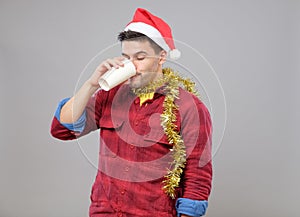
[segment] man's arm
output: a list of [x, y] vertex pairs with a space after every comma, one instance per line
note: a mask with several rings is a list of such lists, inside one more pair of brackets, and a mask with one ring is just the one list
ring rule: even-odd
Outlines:
[[99, 87], [95, 86], [94, 86], [90, 83], [92, 82], [86, 81], [80, 89], [70, 100], [65, 103], [61, 110], [60, 115], [60, 122], [63, 123], [69, 124], [76, 122], [80, 117], [83, 113], [88, 102], [91, 97]]
[[92, 76], [87, 80], [76, 94], [62, 107], [60, 115], [60, 121], [63, 123], [73, 123], [77, 121], [83, 113], [88, 102], [91, 97], [99, 87], [98, 79], [99, 81], [99, 79], [102, 75], [113, 67], [117, 68], [124, 65], [121, 61], [125, 58], [123, 57], [119, 57], [112, 59], [108, 59], [100, 64], [96, 69]]
[[117, 57], [113, 59], [108, 59], [104, 61], [97, 67], [95, 71], [92, 75], [83, 85], [79, 90], [72, 98], [63, 100], [59, 105], [52, 122], [51, 129], [51, 133], [54, 137], [59, 139], [66, 140], [74, 139], [78, 137], [86, 134], [90, 131], [96, 129], [95, 123], [96, 123], [94, 119], [96, 114], [94, 114], [95, 110], [95, 106], [99, 106], [99, 102], [95, 102], [95, 97], [91, 97], [96, 91], [99, 87], [98, 81], [101, 76], [113, 67], [117, 68], [123, 65], [122, 60], [124, 60], [124, 57]]
[[183, 190], [182, 198], [179, 198], [176, 203], [176, 207], [178, 214], [190, 216], [200, 216], [204, 215], [208, 204], [208, 199], [211, 188], [212, 174], [211, 151], [212, 139], [211, 141], [212, 131], [212, 125], [209, 112], [202, 102], [194, 96], [189, 96], [184, 93], [180, 97], [180, 102], [179, 106], [181, 117], [181, 132], [186, 147], [187, 155], [186, 167], [182, 178]]

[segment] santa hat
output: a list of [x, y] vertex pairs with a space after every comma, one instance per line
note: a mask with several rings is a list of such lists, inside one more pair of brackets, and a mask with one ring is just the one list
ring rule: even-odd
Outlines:
[[130, 23], [128, 23], [124, 30], [127, 31], [129, 30], [138, 32], [143, 34], [149, 37], [150, 38], [162, 48], [169, 53], [171, 59], [178, 59], [181, 55], [180, 51], [175, 48], [174, 40], [173, 39], [171, 29], [169, 25], [159, 17], [155, 16], [146, 10], [141, 8], [138, 8], [135, 12], [133, 19]]

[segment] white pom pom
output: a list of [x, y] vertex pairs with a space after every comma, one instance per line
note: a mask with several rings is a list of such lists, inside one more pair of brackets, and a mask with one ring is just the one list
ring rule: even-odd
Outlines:
[[179, 50], [175, 49], [174, 49], [170, 51], [169, 54], [171, 59], [175, 60], [180, 58], [181, 54], [181, 52]]

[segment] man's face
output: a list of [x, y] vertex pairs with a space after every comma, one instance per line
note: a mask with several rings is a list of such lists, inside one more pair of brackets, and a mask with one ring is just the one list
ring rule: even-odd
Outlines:
[[151, 46], [150, 42], [146, 41], [122, 41], [122, 55], [127, 58], [131, 60], [135, 66], [137, 71], [137, 74], [128, 80], [129, 85], [133, 88], [140, 88], [146, 86], [150, 82], [154, 81], [158, 79], [162, 76], [162, 63], [163, 61], [160, 54], [156, 54], [154, 50]]

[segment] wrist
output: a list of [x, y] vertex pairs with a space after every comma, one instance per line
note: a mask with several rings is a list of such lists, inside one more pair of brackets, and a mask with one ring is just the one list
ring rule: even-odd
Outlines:
[[85, 85], [83, 85], [86, 90], [91, 94], [89, 95], [93, 95], [99, 88], [100, 87], [99, 84], [96, 84], [96, 85], [91, 82], [88, 80], [83, 84]]

